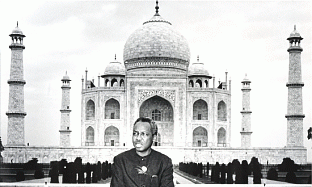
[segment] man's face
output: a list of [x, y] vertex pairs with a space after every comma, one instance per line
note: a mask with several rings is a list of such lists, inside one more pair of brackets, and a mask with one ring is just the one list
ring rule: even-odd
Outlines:
[[150, 149], [153, 142], [153, 137], [152, 133], [151, 126], [148, 122], [138, 122], [134, 125], [133, 132], [132, 141], [135, 148], [137, 152], [145, 156], [147, 156], [144, 154], [149, 154]]

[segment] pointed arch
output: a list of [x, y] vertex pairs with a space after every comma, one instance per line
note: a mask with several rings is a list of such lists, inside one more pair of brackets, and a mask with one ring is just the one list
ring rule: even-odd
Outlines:
[[105, 87], [110, 87], [110, 80], [109, 79], [105, 79]]
[[94, 131], [93, 127], [89, 126], [86, 130], [86, 145], [93, 145], [94, 143]]
[[124, 79], [121, 79], [120, 82], [120, 87], [124, 87], [125, 81], [124, 83]]
[[119, 146], [119, 131], [117, 127], [114, 126], [110, 126], [105, 129], [104, 137], [104, 141], [106, 146]]
[[208, 106], [206, 102], [207, 101], [205, 101], [201, 99], [200, 99], [195, 102], [194, 101], [193, 108], [193, 120], [208, 120]]
[[200, 126], [196, 128], [193, 131], [193, 146], [196, 147], [206, 147], [208, 144], [208, 135], [207, 131], [204, 127]]
[[193, 80], [190, 80], [189, 83], [189, 87], [194, 87], [194, 83]]
[[139, 117], [145, 117], [154, 118], [158, 127], [158, 131], [161, 136], [161, 145], [164, 146], [173, 146], [174, 138], [174, 117], [173, 108], [170, 102], [162, 97], [157, 95], [156, 95], [152, 97], [148, 99], [147, 99], [141, 104], [139, 112]]
[[209, 88], [209, 84], [208, 80], [205, 80], [204, 82], [205, 88]]
[[167, 100], [161, 97], [156, 95], [144, 101], [140, 107], [140, 117], [148, 117], [152, 118], [153, 112], [154, 110], [154, 114], [156, 111], [161, 114], [160, 118], [162, 119], [158, 121], [173, 121], [173, 108], [170, 102]]
[[111, 81], [111, 87], [117, 87], [118, 86], [118, 82], [117, 79], [113, 78]]
[[106, 100], [105, 107], [105, 119], [120, 119], [120, 105], [118, 101], [112, 98], [107, 101]]
[[199, 79], [197, 79], [195, 85], [195, 87], [200, 87], [201, 89], [202, 85], [202, 81]]
[[224, 101], [220, 101], [218, 104], [218, 120], [221, 121], [227, 121], [227, 109], [226, 105]]
[[226, 130], [222, 127], [220, 128], [219, 129], [217, 134], [218, 142], [218, 146], [220, 146], [225, 147], [226, 145]]
[[86, 105], [86, 120], [94, 120], [95, 118], [95, 105], [94, 101], [90, 99], [90, 101], [89, 99]]

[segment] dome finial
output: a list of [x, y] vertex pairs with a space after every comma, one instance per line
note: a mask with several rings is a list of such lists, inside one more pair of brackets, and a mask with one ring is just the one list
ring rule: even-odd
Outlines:
[[197, 62], [199, 62], [199, 55], [197, 55]]
[[116, 53], [115, 55], [115, 62], [116, 60]]
[[159, 11], [158, 0], [156, 0], [156, 5], [155, 10], [156, 8], [156, 14], [154, 15], [159, 15]]
[[294, 30], [296, 30], [296, 25], [294, 25]]
[[18, 20], [17, 22], [17, 28], [18, 26]]

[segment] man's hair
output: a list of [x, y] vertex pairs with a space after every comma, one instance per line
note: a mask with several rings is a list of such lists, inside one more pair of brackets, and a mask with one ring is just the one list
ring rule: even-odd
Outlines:
[[140, 117], [135, 121], [133, 126], [136, 126], [134, 125], [138, 122], [148, 122], [150, 124], [152, 132], [152, 135], [157, 135], [158, 129], [157, 124], [156, 126], [155, 120], [154, 122], [151, 118], [145, 117]]

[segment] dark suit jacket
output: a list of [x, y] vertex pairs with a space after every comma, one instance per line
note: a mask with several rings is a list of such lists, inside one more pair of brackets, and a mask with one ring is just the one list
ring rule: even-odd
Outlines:
[[171, 159], [167, 156], [163, 154], [152, 149], [151, 153], [145, 157], [141, 157], [137, 154], [134, 148], [124, 152], [114, 157], [114, 163], [112, 166], [112, 174], [111, 187], [170, 187], [174, 187], [173, 180], [173, 167]]

